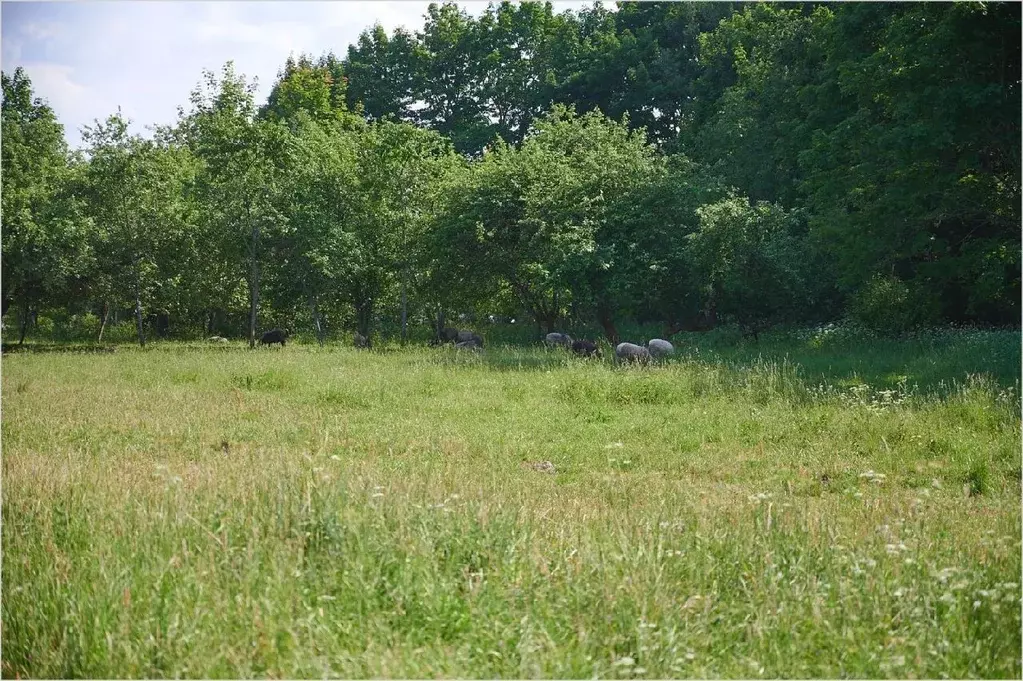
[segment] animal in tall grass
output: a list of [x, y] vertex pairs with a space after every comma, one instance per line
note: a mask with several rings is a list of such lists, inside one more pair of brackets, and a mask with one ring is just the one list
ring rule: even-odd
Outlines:
[[674, 347], [669, 341], [655, 338], [648, 341], [646, 346], [653, 358], [660, 358], [667, 357], [674, 354]]
[[553, 332], [547, 334], [544, 339], [544, 344], [551, 348], [558, 347], [568, 348], [572, 346], [573, 340], [569, 335], [564, 333]]
[[364, 336], [357, 332], [353, 333], [353, 343], [356, 348], [360, 348], [364, 349], [370, 347], [370, 341], [368, 337]]
[[584, 357], [595, 357], [600, 358], [602, 354], [600, 348], [592, 341], [580, 339], [572, 342], [572, 351], [577, 355]]
[[477, 344], [481, 349], [483, 346], [483, 338], [474, 332], [467, 330], [458, 330], [455, 341], [456, 345], [460, 343], [472, 342]]
[[[457, 343], [468, 339], [468, 336], [460, 339], [459, 337], [463, 332], [458, 329], [451, 327], [442, 327], [437, 333], [434, 338], [430, 340], [430, 345], [440, 345], [448, 343]], [[471, 334], [471, 332], [465, 332]]]
[[482, 350], [483, 346], [482, 339], [478, 336], [471, 337], [473, 338], [456, 343], [454, 347], [458, 350], [472, 350], [477, 351]]
[[[470, 343], [478, 348], [482, 348], [484, 344], [483, 338], [474, 332], [469, 330], [461, 330], [450, 327], [446, 327], [442, 329], [437, 338], [433, 339], [430, 343], [432, 345], [451, 343], [457, 347], [466, 343]], [[468, 347], [463, 345], [463, 348]]]
[[283, 349], [288, 335], [288, 331], [276, 328], [262, 334], [259, 343], [262, 345], [280, 344]]
[[645, 347], [631, 343], [623, 342], [616, 346], [615, 351], [616, 356], [620, 362], [627, 363], [636, 363], [647, 364], [651, 359], [651, 352]]
[[229, 342], [227, 338], [219, 336], [212, 336], [206, 340], [211, 343], [222, 345], [228, 344]]

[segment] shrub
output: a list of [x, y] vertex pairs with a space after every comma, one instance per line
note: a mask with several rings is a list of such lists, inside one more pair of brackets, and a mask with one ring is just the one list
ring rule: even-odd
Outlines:
[[937, 303], [919, 287], [893, 276], [875, 275], [851, 298], [849, 311], [851, 318], [871, 330], [882, 333], [899, 334], [935, 323], [938, 317]]

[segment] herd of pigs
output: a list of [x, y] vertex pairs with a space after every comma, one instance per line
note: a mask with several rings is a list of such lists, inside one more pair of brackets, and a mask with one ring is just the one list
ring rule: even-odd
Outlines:
[[[661, 339], [651, 339], [645, 346], [624, 342], [615, 347], [616, 358], [623, 362], [647, 363], [653, 359], [666, 357], [674, 354], [674, 347], [669, 341]], [[471, 331], [447, 327], [440, 330], [436, 338], [430, 342], [432, 346], [451, 343], [459, 350], [482, 350], [484, 343], [482, 337]], [[575, 340], [567, 334], [554, 332], [546, 335], [544, 342], [547, 347], [570, 349], [573, 353], [582, 357], [601, 357], [601, 351], [595, 342], [588, 340]], [[288, 333], [281, 329], [274, 329], [261, 334], [260, 345], [278, 344], [283, 348], [287, 339]], [[356, 332], [353, 340], [356, 347], [369, 348], [369, 340]], [[215, 342], [227, 342], [224, 338], [214, 337], [209, 340]]]

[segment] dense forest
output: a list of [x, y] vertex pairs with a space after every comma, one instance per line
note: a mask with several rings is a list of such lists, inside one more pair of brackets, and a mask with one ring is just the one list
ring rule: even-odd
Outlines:
[[772, 326], [847, 319], [887, 334], [935, 324], [1016, 325], [1020, 319], [1021, 9], [1019, 3], [629, 3], [556, 14], [549, 4], [502, 2], [472, 17], [452, 3], [431, 5], [421, 32], [369, 27], [345, 54], [299, 55], [283, 64], [266, 103], [255, 102], [255, 84], [226, 64], [220, 73], [205, 73], [174, 124], [135, 136], [119, 113], [84, 130], [85, 150], [68, 150], [61, 125], [20, 68], [2, 78], [2, 292], [5, 335], [46, 334], [57, 339], [110, 337], [116, 327], [146, 338], [221, 335], [255, 339], [257, 332], [279, 325], [323, 339], [352, 334], [423, 337], [438, 318], [517, 319], [532, 332], [587, 327], [615, 340], [624, 324], [655, 323], [667, 334], [733, 323], [751, 334]]

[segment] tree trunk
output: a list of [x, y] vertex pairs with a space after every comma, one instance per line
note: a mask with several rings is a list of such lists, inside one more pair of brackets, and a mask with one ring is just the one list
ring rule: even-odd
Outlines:
[[137, 261], [135, 267], [135, 314], [136, 318], [138, 339], [141, 347], [145, 348], [145, 341], [143, 327], [140, 278]]
[[29, 318], [29, 304], [27, 298], [26, 298], [23, 304], [20, 334], [19, 345], [23, 345], [27, 330]]
[[439, 306], [438, 308], [436, 328], [436, 338], [438, 342], [443, 341], [442, 333], [445, 326], [445, 316], [443, 306]]
[[10, 306], [11, 300], [11, 296], [8, 291], [4, 290], [2, 297], [2, 312], [0, 312], [0, 316], [5, 317]]
[[373, 301], [370, 297], [359, 301], [355, 306], [356, 310], [356, 321], [359, 334], [363, 336], [366, 340], [366, 348], [371, 347], [371, 323], [373, 308]]
[[102, 342], [102, 340], [109, 315], [109, 307], [110, 309], [109, 301], [104, 301], [103, 306], [101, 321], [101, 325], [98, 337], [97, 342]]
[[401, 343], [404, 345], [407, 341], [407, 267], [403, 272], [401, 287]]
[[249, 340], [250, 350], [256, 347], [256, 332], [258, 315], [260, 270], [258, 256], [258, 245], [260, 236], [260, 232], [258, 224], [253, 224], [252, 231], [250, 257], [250, 308], [249, 331]]
[[324, 343], [323, 330], [320, 315], [318, 309], [318, 298], [315, 296], [310, 296], [310, 308], [315, 328], [319, 346], [322, 347]]
[[604, 301], [599, 301], [597, 305], [597, 313], [598, 321], [604, 330], [606, 338], [613, 347], [618, 345], [619, 341], [619, 334], [615, 326], [610, 306]]

